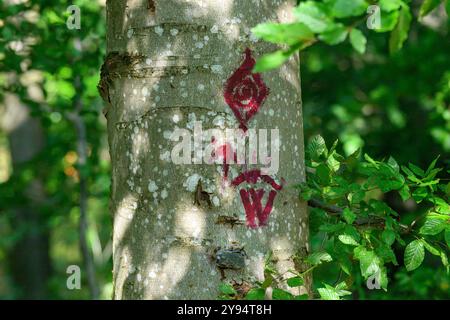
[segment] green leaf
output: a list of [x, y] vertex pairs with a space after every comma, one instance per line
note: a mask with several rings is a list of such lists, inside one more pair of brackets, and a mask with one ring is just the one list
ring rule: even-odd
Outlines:
[[334, 289], [335, 288], [318, 288], [318, 291], [320, 295], [321, 299], [326, 300], [340, 300], [340, 297]]
[[344, 223], [340, 224], [336, 224], [324, 223], [326, 224], [322, 224], [319, 228], [319, 230], [325, 232], [329, 233], [333, 233], [342, 230], [345, 226], [345, 224]]
[[334, 153], [335, 152], [338, 145], [339, 140], [337, 138], [332, 145], [329, 151], [329, 153], [330, 155]]
[[64, 24], [65, 22], [65, 20], [61, 17], [59, 13], [54, 12], [56, 11], [48, 10], [47, 10], [44, 12], [44, 16], [46, 20], [47, 20], [49, 24]]
[[330, 18], [326, 14], [323, 4], [318, 2], [312, 1], [307, 1], [299, 4], [299, 6], [294, 9], [294, 14], [297, 18], [299, 22], [304, 23], [311, 30], [316, 33], [320, 33], [326, 30], [326, 29], [331, 22]]
[[318, 135], [315, 135], [310, 141], [308, 145], [307, 150], [309, 154], [312, 159], [318, 159], [323, 153], [327, 151], [326, 145], [324, 140], [322, 136]]
[[421, 179], [420, 181], [411, 170], [404, 166], [401, 166], [402, 171], [406, 174], [408, 179], [412, 181], [417, 183], [421, 183]]
[[426, 15], [436, 8], [436, 7], [440, 5], [441, 1], [442, 0], [424, 0], [420, 8], [419, 16], [422, 17]]
[[340, 296], [350, 295], [352, 293], [346, 290], [343, 290], [347, 288], [347, 285], [345, 281], [343, 281], [341, 282], [335, 286], [336, 293]]
[[439, 216], [441, 215], [428, 214], [425, 220], [425, 221], [424, 225], [420, 228], [419, 233], [423, 235], [434, 235], [438, 234], [446, 229], [447, 223], [446, 219], [447, 220], [449, 218], [443, 217]]
[[331, 256], [327, 252], [321, 251], [323, 252], [316, 252], [311, 254], [307, 257], [306, 261], [313, 265], [318, 265], [322, 263], [323, 262], [329, 262], [333, 260]]
[[370, 277], [376, 277], [376, 278], [380, 285], [384, 290], [387, 290], [388, 281], [386, 269], [383, 264], [383, 260], [372, 250], [369, 250], [363, 246], [359, 246], [353, 250], [354, 254], [354, 258], [360, 261], [360, 267], [362, 276], [366, 279]]
[[391, 156], [390, 156], [387, 163], [388, 163], [389, 166], [397, 172], [399, 172], [399, 168], [400, 169], [398, 164], [396, 160]]
[[394, 11], [387, 13], [382, 13], [380, 17], [381, 23], [380, 28], [374, 29], [377, 32], [381, 33], [391, 31], [395, 28], [396, 24], [397, 25], [400, 14], [400, 11], [396, 10], [398, 11]]
[[272, 299], [275, 300], [293, 300], [294, 296], [290, 293], [284, 290], [278, 288], [274, 288], [272, 292]]
[[344, 234], [346, 234], [352, 236], [352, 238], [359, 242], [361, 238], [357, 228], [351, 225], [346, 225], [344, 230], [345, 230]]
[[407, 39], [412, 17], [409, 7], [403, 5], [399, 12], [398, 22], [394, 30], [392, 31], [389, 42], [389, 46], [391, 54], [397, 52], [402, 48], [405, 41]]
[[219, 286], [219, 289], [221, 293], [228, 295], [235, 295], [236, 293], [235, 289], [229, 284], [223, 283], [222, 282]]
[[303, 187], [300, 192], [301, 199], [305, 200], [303, 201], [308, 201], [312, 198], [314, 191], [312, 188], [304, 187]]
[[246, 300], [264, 300], [265, 296], [265, 289], [261, 288], [254, 288], [250, 290], [249, 291], [245, 297]]
[[428, 176], [435, 167], [436, 163], [440, 157], [440, 155], [438, 155], [430, 164], [425, 173], [425, 176]]
[[267, 54], [263, 55], [262, 57], [258, 59], [253, 70], [254, 73], [262, 72], [277, 68], [277, 67], [281, 66], [284, 62], [288, 60], [292, 53], [288, 51], [281, 50], [277, 50], [277, 51]]
[[390, 12], [396, 10], [397, 10], [401, 7], [402, 1], [400, 0], [380, 0], [379, 3], [380, 9], [386, 12]]
[[362, 201], [364, 200], [366, 194], [364, 190], [359, 190], [355, 192], [349, 195], [352, 197], [348, 199], [353, 203], [351, 204], [358, 204]]
[[445, 240], [447, 244], [447, 245], [450, 249], [450, 228], [449, 228], [445, 230]]
[[329, 155], [326, 162], [333, 172], [337, 172], [341, 166], [341, 162], [344, 162], [345, 160], [345, 159], [334, 151], [333, 152], [329, 152]]
[[423, 187], [420, 187], [413, 191], [412, 196], [415, 201], [419, 203], [428, 196], [428, 192], [427, 188]]
[[293, 54], [298, 50], [302, 50], [312, 44], [313, 42], [299, 42], [292, 45], [286, 50], [280, 50], [264, 55], [258, 59], [253, 69], [255, 73], [267, 71], [276, 68], [280, 66]]
[[330, 182], [330, 169], [324, 164], [320, 164], [316, 169], [316, 174], [319, 179], [319, 182], [323, 185], [328, 185]]
[[270, 23], [258, 24], [253, 30], [252, 28], [252, 33], [266, 41], [274, 43], [283, 44], [285, 43], [291, 45], [295, 44], [302, 41], [309, 41], [314, 39], [314, 35], [311, 31], [305, 24], [301, 23], [282, 24]]
[[349, 245], [358, 246], [359, 244], [353, 237], [347, 234], [342, 234], [338, 236], [338, 239], [343, 243]]
[[369, 185], [375, 185], [379, 187], [383, 192], [387, 192], [393, 190], [398, 190], [402, 188], [405, 181], [404, 177], [391, 166], [385, 163], [380, 162], [375, 165], [378, 170], [370, 170], [370, 166], [368, 173], [369, 177], [368, 182]]
[[442, 255], [441, 254], [441, 250], [438, 248], [437, 248], [424, 240], [423, 238], [422, 241], [422, 242], [425, 248], [428, 251], [432, 254], [438, 256]]
[[300, 286], [304, 284], [304, 280], [301, 277], [297, 276], [295, 277], [289, 278], [287, 281], [288, 286], [291, 287], [296, 287]]
[[387, 271], [385, 267], [381, 267], [379, 277], [380, 286], [385, 290], [383, 291], [387, 291], [388, 282]]
[[392, 230], [386, 229], [382, 232], [381, 237], [382, 239], [384, 243], [385, 243], [389, 246], [390, 246], [394, 243], [396, 236], [395, 232]]
[[415, 240], [410, 243], [409, 243], [405, 249], [404, 256], [404, 260], [406, 268], [409, 272], [417, 268], [422, 264], [424, 257], [424, 246], [422, 241], [418, 240]]
[[367, 277], [372, 275], [375, 271], [379, 269], [380, 261], [378, 257], [374, 251], [369, 250], [368, 251], [366, 247], [360, 246], [354, 249], [354, 257], [358, 260], [360, 261], [361, 274], [362, 274], [364, 278], [368, 278]]
[[410, 190], [408, 185], [406, 184], [404, 184], [402, 188], [398, 190], [401, 197], [403, 201], [405, 201], [411, 198]]
[[363, 33], [358, 29], [353, 29], [350, 33], [350, 41], [354, 49], [361, 54], [365, 53], [367, 40]]
[[332, 9], [332, 13], [334, 17], [339, 18], [344, 18], [353, 16], [357, 16], [361, 15], [366, 12], [368, 7], [368, 3], [364, 0], [335, 0]]
[[345, 282], [341, 282], [333, 288], [333, 287], [327, 284], [324, 284], [325, 288], [319, 288], [318, 291], [321, 297], [321, 299], [326, 300], [340, 300], [341, 295], [342, 296], [349, 295], [352, 293], [350, 291], [344, 290], [347, 286]]
[[338, 44], [342, 42], [347, 38], [348, 32], [347, 28], [342, 24], [340, 23], [336, 23], [338, 24], [334, 24], [329, 28], [325, 31], [319, 35], [319, 39], [330, 45], [334, 45]]
[[376, 168], [378, 168], [379, 167], [377, 162], [373, 159], [367, 154], [364, 154], [364, 156], [365, 160], [371, 164]]
[[444, 267], [446, 267], [447, 271], [448, 274], [449, 271], [449, 263], [448, 258], [445, 252], [443, 251], [440, 252], [441, 261]]
[[342, 254], [338, 254], [338, 262], [342, 270], [348, 275], [352, 275], [352, 271], [353, 267], [352, 266], [352, 262], [347, 254], [343, 253]]
[[433, 198], [427, 200], [433, 203], [435, 207], [435, 211], [438, 213], [446, 214], [450, 214], [450, 204], [443, 199], [439, 197], [433, 196]]
[[262, 288], [265, 289], [269, 287], [273, 282], [273, 275], [272, 277], [271, 273], [267, 273], [265, 276], [265, 280], [264, 281], [261, 285]]
[[342, 213], [342, 215], [345, 221], [349, 224], [353, 224], [356, 218], [357, 217], [355, 213], [352, 212], [349, 208], [345, 208]]
[[408, 164], [409, 167], [415, 174], [416, 175], [420, 177], [424, 177], [425, 176], [425, 172], [420, 168], [411, 163]]
[[438, 184], [440, 179], [434, 179], [439, 172], [443, 170], [440, 168], [435, 168], [437, 169], [433, 169], [428, 172], [425, 173], [425, 177], [423, 179], [424, 182], [421, 185], [421, 186], [428, 185]]
[[398, 265], [398, 262], [394, 252], [390, 247], [390, 246], [383, 244], [376, 248], [377, 255], [382, 259], [384, 263], [392, 262], [394, 265]]

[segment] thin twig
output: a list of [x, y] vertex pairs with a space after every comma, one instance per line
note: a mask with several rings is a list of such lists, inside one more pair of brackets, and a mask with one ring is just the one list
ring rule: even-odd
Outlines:
[[317, 199], [310, 199], [308, 202], [308, 206], [321, 209], [325, 211], [330, 215], [334, 216], [339, 215], [343, 212], [343, 209], [337, 206], [324, 203], [321, 201]]
[[[314, 208], [318, 208], [323, 210], [330, 216], [338, 216], [342, 215], [343, 209], [335, 205], [331, 205], [323, 202], [317, 199], [309, 199], [308, 202], [308, 206]], [[360, 227], [365, 226], [376, 228], [384, 228], [384, 219], [380, 217], [374, 217], [370, 218], [360, 217], [355, 220], [354, 223], [355, 225]], [[412, 226], [407, 226], [403, 224], [399, 224], [399, 227], [404, 230], [401, 232], [405, 234], [411, 232]]]

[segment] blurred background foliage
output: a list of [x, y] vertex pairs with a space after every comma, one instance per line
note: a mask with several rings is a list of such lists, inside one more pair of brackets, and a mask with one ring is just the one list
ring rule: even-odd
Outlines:
[[[88, 185], [88, 221], [87, 240], [96, 269], [97, 282], [101, 292], [100, 298], [109, 298], [112, 290], [111, 237], [111, 219], [108, 211], [109, 171], [110, 167], [105, 128], [106, 123], [101, 111], [103, 106], [96, 89], [99, 78], [99, 70], [105, 54], [105, 2], [88, 0], [73, 1], [81, 10], [81, 29], [68, 30], [66, 23], [69, 13], [66, 9], [71, 3], [64, 1], [47, 0], [43, 1], [5, 0], [0, 3], [0, 120], [2, 124], [0, 134], [0, 297], [9, 299], [22, 298], [48, 298], [63, 299], [90, 298], [90, 293], [86, 282], [79, 242], [79, 224], [80, 178], [85, 177]], [[85, 126], [88, 160], [86, 164], [79, 166], [77, 148], [78, 136], [74, 124], [70, 119], [70, 113], [76, 108], [76, 104], [82, 104], [80, 115]], [[81, 290], [66, 290], [66, 268], [73, 264], [81, 266], [83, 280]], [[22, 157], [20, 148], [33, 148], [36, 144], [40, 145], [30, 157]], [[30, 123], [29, 117], [38, 120], [36, 124]], [[25, 112], [19, 108], [17, 104], [25, 106]], [[32, 190], [37, 184], [39, 191]], [[36, 130], [25, 130], [31, 126]]]
[[[90, 299], [91, 295], [84, 270], [79, 238], [80, 200], [80, 178], [87, 182], [88, 248], [93, 258], [96, 280], [102, 299], [110, 299], [112, 288], [111, 233], [112, 227], [108, 204], [110, 166], [107, 146], [106, 123], [101, 111], [102, 103], [97, 93], [99, 70], [105, 54], [105, 5], [103, 0], [80, 0], [70, 2], [51, 0], [1, 0], [0, 5], [0, 299], [38, 298], [65, 299]], [[329, 142], [339, 139], [347, 156], [358, 148], [378, 159], [392, 156], [401, 164], [414, 163], [424, 168], [440, 153], [439, 166], [448, 168], [450, 148], [450, 43], [448, 35], [449, 21], [444, 9], [439, 7], [423, 20], [413, 19], [408, 40], [401, 51], [391, 56], [387, 37], [365, 29], [368, 39], [366, 54], [358, 54], [347, 44], [332, 47], [319, 43], [301, 53], [301, 66], [305, 140], [319, 133]], [[392, 267], [389, 271], [390, 283], [388, 292], [366, 289], [364, 280], [355, 275], [353, 299], [424, 299], [449, 298], [450, 280], [443, 268], [438, 267], [439, 262], [428, 258], [422, 267], [412, 272], [407, 272], [404, 267]], [[80, 115], [86, 131], [87, 163], [80, 165], [77, 144], [81, 139], [69, 115], [81, 104]], [[412, 202], [401, 202], [397, 197], [379, 194], [387, 203], [403, 215], [413, 215], [422, 209]], [[82, 290], [67, 290], [66, 285], [66, 267], [75, 264], [82, 268]], [[66, 28], [67, 8], [71, 3], [81, 8], [81, 30]], [[328, 265], [314, 273], [317, 279], [332, 282], [340, 276]], [[312, 239], [313, 246], [321, 239]]]

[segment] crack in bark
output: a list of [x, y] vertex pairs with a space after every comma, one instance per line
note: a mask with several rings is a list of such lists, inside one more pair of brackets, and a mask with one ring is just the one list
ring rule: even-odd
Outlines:
[[[200, 65], [169, 65], [158, 67], [136, 67], [141, 64], [145, 64], [147, 58], [146, 56], [127, 53], [120, 53], [115, 51], [108, 54], [101, 68], [100, 76], [100, 80], [97, 86], [99, 93], [102, 98], [109, 106], [111, 103], [111, 99], [109, 89], [113, 84], [113, 79], [120, 78], [131, 77], [136, 79], [139, 78], [157, 78], [159, 79], [164, 77], [186, 75], [193, 72], [202, 73], [209, 73], [213, 72], [209, 68], [205, 68], [204, 64]], [[166, 61], [177, 61], [186, 57], [180, 56], [167, 56]], [[104, 113], [106, 117], [107, 112]]]
[[150, 117], [158, 112], [162, 111], [166, 111], [169, 109], [176, 109], [182, 112], [187, 112], [186, 110], [199, 110], [205, 112], [213, 112], [218, 115], [223, 115], [225, 116], [230, 114], [226, 112], [219, 111], [206, 107], [195, 106], [181, 105], [174, 105], [176, 106], [171, 106], [157, 107], [147, 111], [136, 119], [131, 120], [127, 121], [122, 121], [115, 124], [117, 130], [124, 130], [129, 128], [129, 127], [137, 124], [145, 118]]
[[245, 221], [241, 220], [237, 217], [235, 216], [219, 215], [215, 223], [218, 224], [227, 225], [231, 227], [232, 229], [237, 225], [244, 225], [245, 223]]
[[175, 237], [168, 237], [169, 243], [172, 245], [176, 244], [181, 246], [192, 247], [209, 247], [212, 245], [213, 241], [212, 239], [201, 238], [189, 237], [173, 236]]
[[134, 30], [132, 31], [144, 31], [147, 33], [144, 35], [148, 36], [148, 30], [152, 30], [156, 27], [167, 28], [174, 28], [178, 30], [180, 32], [209, 32], [209, 26], [204, 24], [187, 23], [169, 22], [161, 22], [161, 23], [149, 26], [135, 27], [133, 27], [129, 28]]

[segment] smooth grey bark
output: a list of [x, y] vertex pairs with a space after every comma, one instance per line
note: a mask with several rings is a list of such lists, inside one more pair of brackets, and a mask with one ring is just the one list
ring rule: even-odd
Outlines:
[[[298, 199], [298, 193], [292, 186], [305, 180], [302, 118], [298, 56], [294, 56], [281, 68], [261, 75], [270, 92], [258, 113], [249, 121], [249, 129], [280, 129], [280, 168], [275, 177], [277, 181], [286, 180], [283, 189], [278, 193], [267, 226], [251, 229], [245, 225], [245, 211], [237, 187], [222, 187], [223, 166], [205, 164], [175, 165], [169, 157], [175, 143], [168, 138], [175, 128], [188, 128], [191, 132], [195, 120], [201, 121], [204, 128], [236, 128], [239, 124], [224, 99], [224, 86], [227, 80], [243, 62], [245, 49], [250, 48], [256, 58], [277, 48], [272, 45], [259, 41], [251, 35], [250, 29], [263, 21], [289, 22], [295, 1], [207, 0], [203, 1], [173, 0], [107, 1], [107, 56], [102, 69], [99, 90], [107, 105], [105, 112], [108, 122], [108, 134], [112, 164], [111, 208], [114, 220], [113, 241], [113, 261], [114, 299], [216, 299], [220, 282], [229, 282], [242, 294], [257, 281], [263, 280], [265, 259], [271, 254], [271, 261], [284, 279], [291, 277], [290, 269], [303, 269], [301, 260], [308, 252], [308, 221], [306, 205]], [[217, 265], [217, 251], [242, 247], [246, 254], [245, 265], [237, 270], [224, 270], [224, 280]], [[199, 178], [205, 192], [200, 193], [212, 201], [195, 201]], [[231, 165], [231, 179], [244, 170], [243, 165]], [[305, 287], [290, 290], [297, 294], [309, 291], [310, 281], [308, 277]], [[237, 218], [237, 225], [228, 222]]]
[[[14, 208], [14, 215], [12, 222], [14, 229], [23, 232], [9, 253], [11, 271], [15, 282], [19, 290], [18, 296], [22, 299], [43, 299], [48, 298], [48, 281], [51, 274], [51, 265], [49, 253], [49, 232], [43, 212], [39, 210], [39, 206], [44, 202], [46, 197], [42, 182], [37, 176], [25, 188], [22, 195], [26, 201], [21, 205]], [[44, 132], [38, 120], [31, 117], [27, 106], [23, 105], [16, 95], [8, 93], [4, 97], [5, 112], [2, 118], [1, 127], [8, 135], [11, 156], [14, 172], [20, 171], [21, 166], [30, 161], [43, 149], [45, 141]]]

